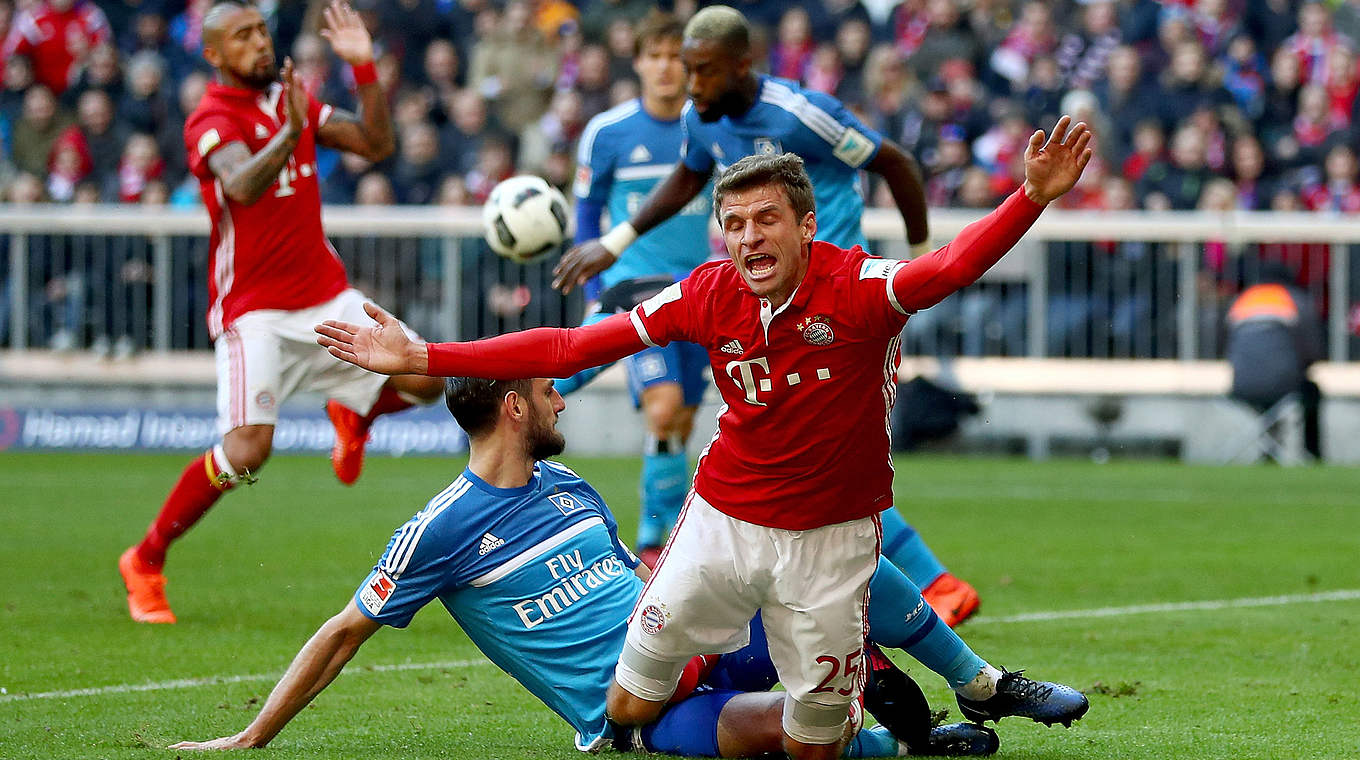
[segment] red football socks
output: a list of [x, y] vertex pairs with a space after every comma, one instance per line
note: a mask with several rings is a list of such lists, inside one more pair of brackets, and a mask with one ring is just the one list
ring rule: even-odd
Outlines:
[[201, 518], [233, 483], [218, 478], [218, 470], [211, 450], [191, 461], [184, 470], [137, 549], [137, 558], [146, 570], [158, 570], [163, 566], [167, 547]]

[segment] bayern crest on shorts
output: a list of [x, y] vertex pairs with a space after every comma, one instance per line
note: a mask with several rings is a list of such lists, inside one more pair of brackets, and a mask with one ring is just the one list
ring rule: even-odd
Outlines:
[[641, 610], [639, 618], [643, 631], [648, 634], [653, 635], [657, 634], [665, 627], [665, 614], [656, 604], [649, 604]]
[[813, 315], [801, 320], [796, 327], [808, 344], [815, 346], [826, 346], [834, 342], [835, 335], [830, 323], [830, 318], [824, 315]]

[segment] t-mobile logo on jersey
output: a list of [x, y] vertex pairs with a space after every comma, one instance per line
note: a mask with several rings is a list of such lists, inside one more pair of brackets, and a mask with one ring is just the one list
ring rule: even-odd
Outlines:
[[[760, 393], [772, 393], [774, 382], [770, 375], [769, 361], [765, 356], [747, 360], [729, 362], [725, 367], [725, 371], [744, 393], [746, 402], [756, 406], [768, 406], [758, 397]], [[794, 372], [785, 375], [783, 380], [787, 387], [795, 387], [803, 381], [802, 373]], [[831, 376], [830, 368], [817, 368], [812, 375], [819, 381], [829, 380]]]

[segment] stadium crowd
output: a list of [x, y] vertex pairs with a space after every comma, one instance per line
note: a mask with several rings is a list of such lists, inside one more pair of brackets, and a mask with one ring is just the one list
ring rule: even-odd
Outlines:
[[[755, 25], [763, 69], [837, 96], [870, 125], [907, 148], [921, 163], [930, 205], [990, 208], [1019, 184], [1023, 147], [1030, 132], [1065, 112], [1094, 125], [1097, 153], [1080, 184], [1060, 205], [1085, 209], [1266, 209], [1350, 212], [1360, 210], [1360, 185], [1353, 124], [1360, 101], [1360, 1], [1273, 0], [871, 0], [732, 1]], [[565, 190], [573, 177], [576, 142], [590, 117], [636, 94], [632, 24], [657, 3], [640, 0], [361, 0], [355, 3], [378, 46], [378, 71], [393, 106], [399, 149], [381, 164], [319, 150], [318, 169], [326, 202], [368, 204], [478, 204], [499, 180], [519, 172], [538, 173]], [[209, 81], [199, 53], [201, 21], [212, 0], [0, 0], [4, 76], [0, 99], [0, 198], [13, 202], [199, 204], [198, 189], [186, 170], [181, 124]], [[290, 53], [309, 92], [328, 102], [352, 109], [354, 82], [315, 33], [321, 3], [310, 0], [266, 0], [260, 3], [281, 54]], [[1299, 245], [1286, 255], [1306, 287], [1320, 286], [1326, 255]], [[891, 206], [886, 187], [865, 185], [873, 205]], [[1209, 250], [1204, 267], [1222, 269], [1222, 253]], [[694, 11], [695, 0], [669, 4], [683, 17]], [[1007, 340], [990, 350], [1018, 352]]]

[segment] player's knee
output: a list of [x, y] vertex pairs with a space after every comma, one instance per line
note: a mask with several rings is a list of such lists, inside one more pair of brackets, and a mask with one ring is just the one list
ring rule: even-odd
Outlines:
[[273, 426], [265, 425], [251, 425], [237, 428], [224, 435], [222, 447], [232, 468], [238, 475], [257, 472], [272, 453], [272, 442]]
[[643, 397], [643, 412], [650, 432], [659, 439], [668, 439], [680, 435], [686, 418], [683, 394], [678, 385], [668, 384], [648, 388]]
[[606, 700], [606, 713], [610, 720], [621, 725], [630, 726], [642, 725], [655, 720], [665, 707], [665, 701], [651, 701], [635, 696], [616, 682], [610, 685]]
[[798, 701], [790, 696], [786, 696], [782, 721], [785, 750], [791, 757], [803, 760], [837, 757], [844, 737], [849, 711], [849, 704], [829, 705]]

